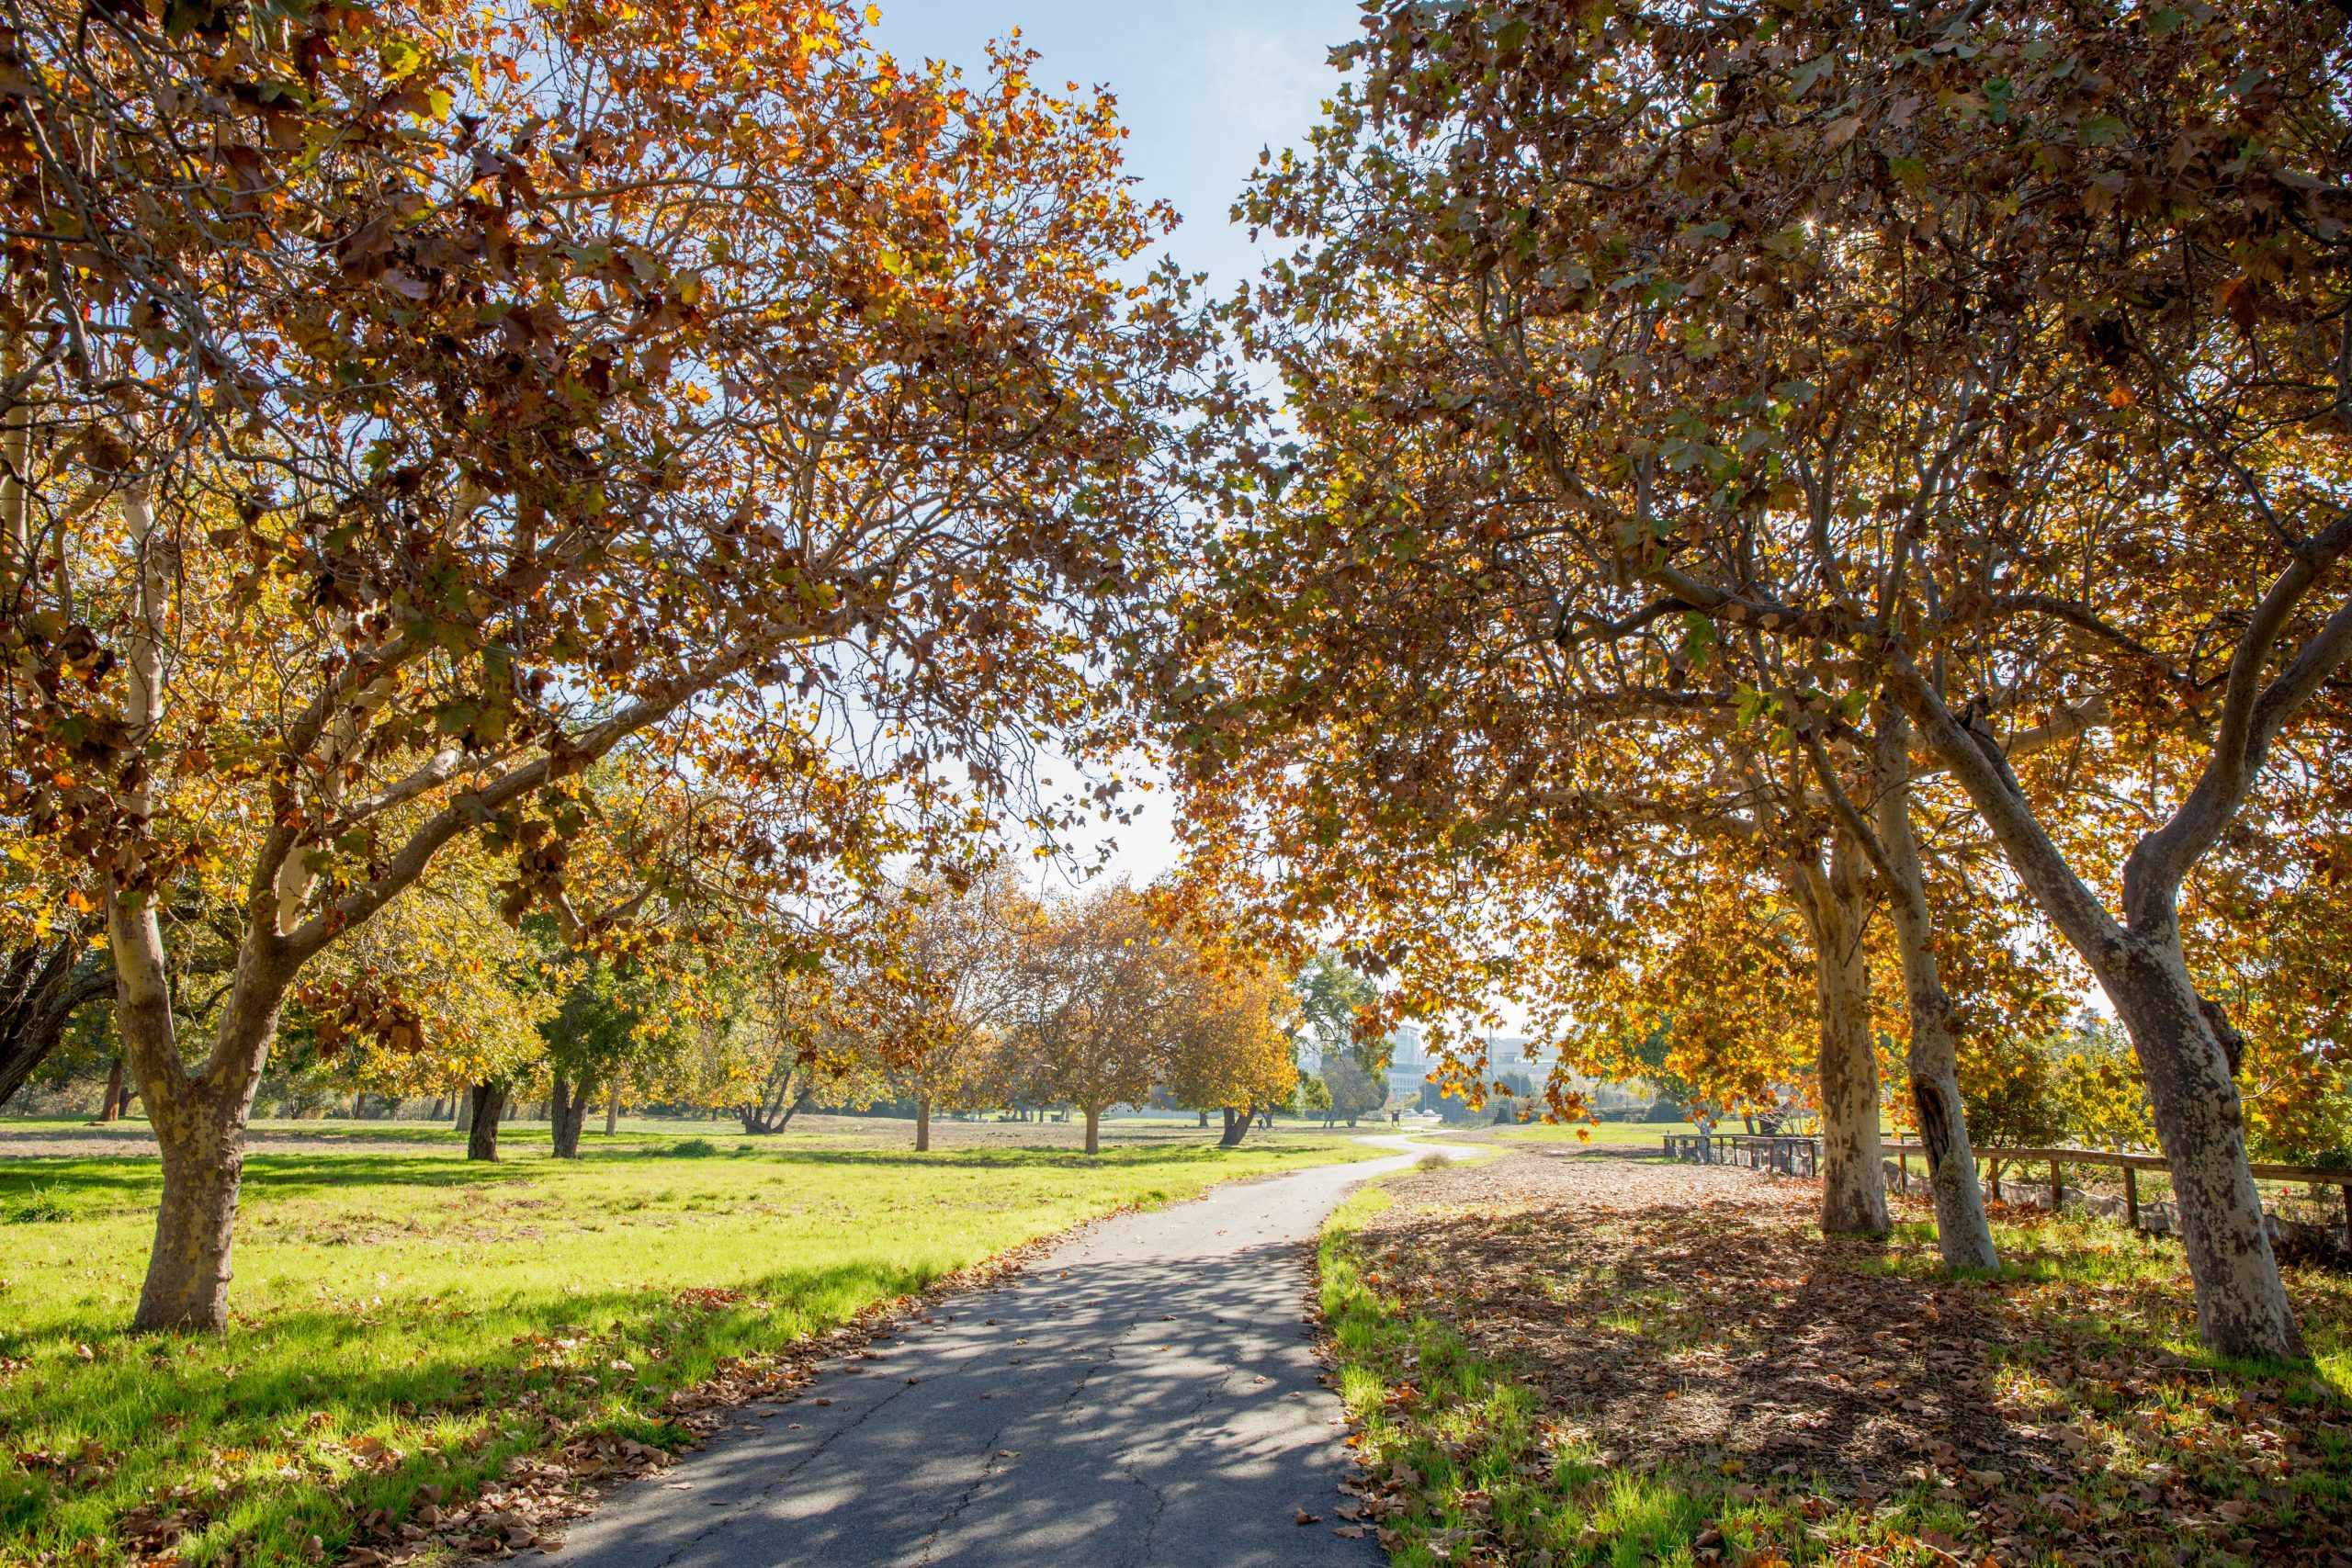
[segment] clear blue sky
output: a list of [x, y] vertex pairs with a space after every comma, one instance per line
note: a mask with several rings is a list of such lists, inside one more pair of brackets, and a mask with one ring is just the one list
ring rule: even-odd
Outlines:
[[1257, 271], [1261, 253], [1227, 216], [1262, 148], [1298, 145], [1340, 78], [1326, 62], [1329, 48], [1356, 37], [1361, 13], [1352, 0], [877, 0], [883, 14], [874, 38], [901, 58], [939, 57], [978, 73], [987, 39], [1020, 29], [1023, 41], [1042, 54], [1035, 77], [1043, 85], [1108, 86], [1129, 130], [1127, 159], [1146, 197], [1170, 200], [1186, 220], [1166, 248], [1189, 270], [1206, 270], [1219, 296]]
[[[979, 74], [988, 40], [1020, 29], [1023, 41], [1041, 54], [1034, 77], [1043, 86], [1109, 87], [1129, 132], [1125, 151], [1139, 196], [1171, 202], [1184, 224], [1162, 247], [1188, 271], [1205, 271], [1219, 297], [1259, 271], [1263, 254], [1227, 216], [1263, 148], [1299, 145], [1340, 78], [1327, 62], [1329, 49], [1356, 36], [1361, 13], [1352, 0], [1170, 0], [1159, 5], [1102, 0], [877, 0], [883, 14], [873, 39], [901, 59], [941, 58]], [[1141, 884], [1169, 868], [1176, 858], [1165, 792], [1150, 795], [1139, 823], [1111, 829], [1116, 867]], [[1057, 786], [1068, 786], [1072, 773], [1066, 762], [1047, 770]]]

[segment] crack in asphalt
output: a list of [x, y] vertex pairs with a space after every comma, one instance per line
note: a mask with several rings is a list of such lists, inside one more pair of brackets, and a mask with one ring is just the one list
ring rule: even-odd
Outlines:
[[[1130, 1479], [1148, 1492], [1153, 1499], [1153, 1508], [1147, 1519], [1136, 1556], [1137, 1568], [1148, 1568], [1151, 1561], [1151, 1551], [1160, 1519], [1167, 1507], [1167, 1496], [1158, 1483], [1147, 1478], [1139, 1467], [1136, 1457], [1131, 1452], [1125, 1461], [1125, 1468]], [[1184, 1415], [1181, 1430], [1189, 1430], [1202, 1411], [1223, 1393], [1238, 1368], [1227, 1362], [1219, 1376]]]
[[919, 1562], [926, 1568], [940, 1539], [971, 1506], [979, 1492], [996, 1473], [993, 1460], [1000, 1449], [1005, 1435], [1021, 1417], [1017, 1411], [999, 1423], [990, 1432], [981, 1450], [979, 1473], [962, 1489], [947, 1512], [924, 1539]]
[[898, 1398], [910, 1385], [903, 1383], [847, 1423], [837, 1427], [784, 1468], [756, 1492], [713, 1516], [703, 1528], [695, 1531], [650, 1568], [672, 1568], [681, 1558], [703, 1541], [745, 1516], [842, 1438], [853, 1432]]

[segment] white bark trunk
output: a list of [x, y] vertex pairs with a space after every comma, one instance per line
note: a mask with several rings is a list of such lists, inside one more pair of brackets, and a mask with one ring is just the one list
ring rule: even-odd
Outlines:
[[[2143, 837], [2125, 866], [2126, 922], [2116, 920], [2074, 872], [2032, 812], [2025, 795], [1996, 749], [1962, 727], [1933, 690], [1913, 674], [1891, 688], [1970, 795], [2037, 904], [2090, 966], [2127, 1027], [2147, 1082], [2157, 1134], [2170, 1166], [2195, 1289], [2201, 1342], [2210, 1349], [2234, 1357], [2302, 1355], [2303, 1340], [2271, 1252], [2245, 1151], [2242, 1108], [2225, 1054], [2206, 1016], [2181, 952], [2177, 910], [2178, 882], [2195, 858], [2165, 836], [2176, 823], [2216, 810], [2206, 785], [2223, 771], [2218, 761], [2168, 828]], [[2233, 816], [2244, 794], [2241, 786], [2228, 807]]]
[[1833, 844], [1827, 870], [1813, 863], [1798, 867], [1799, 900], [1813, 932], [1818, 1013], [1817, 1076], [1823, 1115], [1821, 1226], [1826, 1233], [1882, 1235], [1890, 1230], [1880, 1133], [1879, 1076], [1870, 1015], [1870, 983], [1865, 941], [1869, 904], [1854, 863], [1855, 849], [1841, 832]]
[[1960, 1089], [1951, 1003], [1942, 986], [1933, 945], [1933, 930], [1910, 812], [1908, 781], [1910, 730], [1900, 713], [1883, 709], [1879, 715], [1881, 782], [1877, 828], [1908, 1003], [1909, 1032], [1906, 1064], [1917, 1125], [1928, 1154], [1930, 1191], [1937, 1216], [1939, 1252], [1947, 1269], [1998, 1269], [1999, 1259], [1987, 1220]]
[[2209, 1348], [2232, 1356], [2301, 1356], [2304, 1348], [2300, 1327], [2277, 1268], [2246, 1152], [2241, 1100], [2223, 1047], [2207, 1019], [2177, 939], [2099, 978], [2133, 1040], [2149, 1090], [2157, 1134], [2167, 1159], [2195, 1292], [2200, 1339]]

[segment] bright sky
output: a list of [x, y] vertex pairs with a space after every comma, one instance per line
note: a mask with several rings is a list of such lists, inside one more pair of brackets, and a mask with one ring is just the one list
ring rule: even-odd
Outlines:
[[[1057, 90], [1066, 82], [1111, 89], [1129, 134], [1125, 154], [1140, 197], [1171, 202], [1185, 220], [1165, 248], [1186, 271], [1205, 271], [1220, 298], [1257, 274], [1267, 253], [1227, 216], [1263, 148], [1299, 145], [1340, 78], [1328, 63], [1329, 50], [1355, 37], [1361, 14], [1353, 0], [879, 0], [883, 15], [872, 36], [904, 60], [940, 57], [979, 75], [988, 40], [1020, 30], [1023, 42], [1041, 54], [1033, 79]], [[1114, 865], [1141, 885], [1170, 866], [1175, 858], [1165, 793], [1155, 793], [1137, 824], [1116, 828]], [[1067, 768], [1050, 770], [1057, 786], [1069, 783]]]
[[1206, 270], [1220, 295], [1258, 270], [1260, 252], [1227, 217], [1261, 148], [1299, 144], [1339, 78], [1327, 63], [1328, 50], [1356, 36], [1361, 13], [1351, 0], [883, 0], [875, 39], [903, 58], [941, 57], [978, 74], [987, 40], [1019, 29], [1025, 43], [1042, 55], [1034, 78], [1042, 85], [1108, 86], [1130, 131], [1126, 158], [1146, 198], [1170, 200], [1187, 220], [1168, 248], [1188, 270]]

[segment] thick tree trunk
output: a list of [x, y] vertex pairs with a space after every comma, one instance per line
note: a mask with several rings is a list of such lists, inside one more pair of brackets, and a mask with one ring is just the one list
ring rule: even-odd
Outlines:
[[175, 1035], [160, 927], [149, 904], [130, 907], [110, 894], [107, 911], [109, 944], [116, 963], [118, 1027], [158, 1144], [163, 1180], [155, 1240], [132, 1325], [135, 1332], [223, 1330], [245, 1126], [292, 966], [269, 938], [248, 946], [215, 1027], [213, 1049], [202, 1074], [191, 1074], [181, 1061]]
[[226, 1125], [201, 1104], [184, 1105], [170, 1135], [164, 1135], [163, 1119], [156, 1120], [164, 1184], [155, 1238], [133, 1326], [135, 1332], [198, 1330], [216, 1333], [225, 1328], [235, 1216], [241, 1184], [243, 1118]]
[[[921, 1095], [917, 1100], [916, 1134], [915, 1152], [928, 1152], [931, 1145], [931, 1100], [927, 1095]], [[1089, 1153], [1093, 1152], [1090, 1142]]]
[[1102, 1110], [1099, 1107], [1088, 1107], [1084, 1109], [1085, 1129], [1084, 1153], [1091, 1156], [1099, 1154], [1099, 1127]]
[[119, 1119], [127, 1107], [124, 1090], [125, 1064], [121, 1055], [117, 1055], [112, 1060], [99, 1113], [101, 1122], [112, 1122]]
[[1819, 1015], [1816, 1067], [1823, 1115], [1821, 1227], [1826, 1233], [1882, 1235], [1891, 1229], [1882, 1163], [1879, 1076], [1870, 1014], [1870, 983], [1865, 940], [1869, 906], [1854, 860], [1858, 848], [1843, 831], [1834, 837], [1826, 871], [1816, 862], [1797, 867], [1798, 898], [1812, 931]]
[[2303, 1341], [2271, 1249], [2246, 1152], [2242, 1106], [2227, 1053], [2193, 985], [2177, 939], [2153, 953], [2136, 941], [2132, 960], [2098, 976], [2133, 1041], [2148, 1088], [2155, 1127], [2167, 1161], [2195, 1291], [2200, 1337], [2204, 1345], [2227, 1356], [2301, 1355]]
[[555, 1076], [551, 1109], [551, 1140], [554, 1157], [577, 1160], [586, 1110], [593, 1094], [593, 1085], [585, 1082], [572, 1086], [563, 1075]]
[[1877, 825], [1910, 1016], [1906, 1066], [1917, 1124], [1926, 1151], [1941, 1258], [1948, 1269], [1997, 1269], [1999, 1261], [1987, 1220], [1962, 1100], [1951, 1000], [1942, 987], [1933, 944], [1933, 930], [1909, 807], [1910, 728], [1901, 712], [1882, 707], [1878, 716], [1881, 786]]
[[1223, 1110], [1223, 1129], [1219, 1143], [1219, 1147], [1236, 1147], [1243, 1142], [1253, 1118], [1251, 1108], [1244, 1108], [1238, 1111], [1232, 1108]]
[[474, 1085], [471, 1093], [471, 1114], [469, 1130], [468, 1159], [497, 1162], [499, 1124], [506, 1105], [507, 1090], [503, 1084], [485, 1082]]
[[[2131, 1034], [2148, 1088], [2158, 1136], [2171, 1169], [2204, 1346], [2225, 1356], [2301, 1356], [2303, 1339], [2277, 1269], [2245, 1152], [2242, 1108], [2227, 1052], [2187, 968], [2178, 929], [2177, 897], [2184, 877], [2241, 809], [2270, 740], [2263, 726], [2280, 722], [2343, 658], [2312, 659], [2316, 642], [2263, 695], [2263, 659], [2281, 622], [2256, 616], [2267, 627], [2234, 656], [2222, 716], [2204, 773], [2171, 819], [2137, 841], [2123, 868], [2121, 920], [2080, 880], [2040, 822], [2005, 755], [1990, 735], [1963, 725], [1917, 674], [1904, 671], [1889, 686], [1967, 792], [2035, 902], [2092, 969]], [[2307, 556], [2288, 568], [2264, 604], [2290, 603], [2327, 563]], [[2346, 608], [2329, 626], [2352, 628]]]

